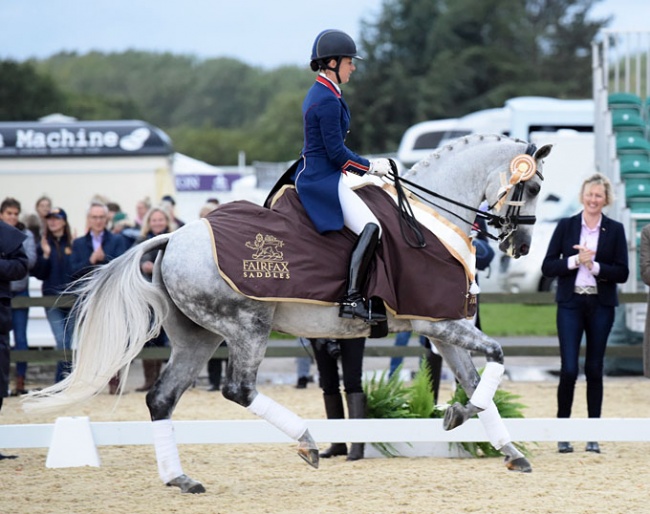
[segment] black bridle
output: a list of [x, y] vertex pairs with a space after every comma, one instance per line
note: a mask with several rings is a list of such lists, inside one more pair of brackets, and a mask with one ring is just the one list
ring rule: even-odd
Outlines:
[[[413, 182], [399, 176], [396, 164], [391, 159], [391, 171], [388, 176], [393, 181], [397, 194], [398, 209], [400, 214], [400, 227], [404, 240], [412, 247], [425, 247], [423, 234], [409, 204], [407, 195], [402, 187], [402, 183], [409, 185], [412, 189], [416, 189], [431, 196], [468, 210], [500, 231], [498, 237], [486, 232], [482, 233], [493, 240], [501, 242], [508, 238], [512, 233], [516, 231], [519, 225], [533, 225], [536, 221], [536, 215], [520, 215], [525, 184], [521, 181], [512, 187], [512, 194], [505, 216], [500, 216], [490, 212], [500, 200], [510, 192], [506, 190], [501, 197], [485, 211], [452, 199], [423, 187]], [[474, 220], [470, 221], [416, 192], [411, 190], [412, 195], [439, 210], [444, 211], [469, 224], [473, 224]], [[535, 145], [529, 143], [525, 153], [533, 156], [537, 149]], [[407, 234], [407, 230], [414, 234], [416, 241], [410, 240]], [[537, 169], [536, 173], [543, 181], [543, 175]]]

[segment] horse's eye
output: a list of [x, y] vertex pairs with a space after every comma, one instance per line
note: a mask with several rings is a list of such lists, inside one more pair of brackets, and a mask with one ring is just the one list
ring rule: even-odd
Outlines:
[[536, 183], [530, 183], [527, 188], [527, 190], [528, 194], [532, 197], [534, 197], [538, 195], [541, 189], [541, 188], [540, 184]]

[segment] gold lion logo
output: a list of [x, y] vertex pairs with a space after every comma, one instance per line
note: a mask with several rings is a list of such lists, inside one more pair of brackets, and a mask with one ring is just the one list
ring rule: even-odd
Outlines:
[[284, 253], [278, 249], [284, 247], [284, 242], [271, 235], [263, 235], [259, 232], [255, 238], [254, 242], [246, 242], [245, 246], [255, 251], [252, 256], [253, 259], [258, 260], [270, 260], [279, 261], [284, 258]]

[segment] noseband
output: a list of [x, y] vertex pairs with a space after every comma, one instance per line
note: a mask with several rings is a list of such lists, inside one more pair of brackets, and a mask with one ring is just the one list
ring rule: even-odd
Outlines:
[[[525, 186], [524, 182], [529, 179], [525, 178], [523, 180], [519, 180], [514, 184], [511, 199], [507, 200], [508, 208], [504, 217], [494, 216], [489, 219], [487, 223], [500, 230], [498, 237], [499, 242], [504, 241], [516, 231], [519, 225], [533, 225], [536, 221], [536, 215], [520, 215], [521, 207], [525, 204], [522, 199]], [[526, 155], [532, 159], [537, 149], [535, 144], [529, 143], [526, 150]], [[500, 198], [488, 209], [491, 210], [505, 199], [505, 194], [504, 198]], [[533, 160], [534, 172], [543, 181], [543, 176], [536, 168]]]

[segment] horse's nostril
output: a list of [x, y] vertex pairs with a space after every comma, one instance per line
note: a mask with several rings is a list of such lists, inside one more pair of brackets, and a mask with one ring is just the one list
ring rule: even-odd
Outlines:
[[520, 247], [520, 251], [521, 255], [527, 255], [529, 252], [529, 245], [525, 244], [522, 244]]

